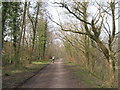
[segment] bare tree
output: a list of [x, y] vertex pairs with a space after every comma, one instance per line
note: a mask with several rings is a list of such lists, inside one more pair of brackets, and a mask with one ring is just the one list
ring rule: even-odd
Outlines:
[[[114, 40], [115, 38], [116, 32], [115, 15], [115, 5], [118, 3], [114, 2], [111, 2], [107, 4], [107, 8], [109, 8], [109, 11], [102, 9], [100, 9], [102, 6], [103, 8], [103, 6], [99, 4], [98, 6], [99, 6], [99, 11], [94, 17], [93, 15], [91, 22], [89, 19], [88, 21], [88, 16], [86, 15], [88, 15], [87, 11], [89, 3], [87, 2], [77, 2], [73, 1], [72, 4], [65, 2], [57, 2], [53, 3], [56, 4], [65, 9], [78, 20], [83, 23], [83, 26], [85, 31], [69, 29], [65, 28], [63, 25], [56, 22], [52, 20], [54, 22], [61, 27], [61, 30], [66, 31], [68, 31], [74, 33], [83, 34], [81, 35], [86, 35], [85, 37], [87, 36], [95, 42], [96, 42], [99, 48], [106, 58], [107, 61], [109, 65], [108, 64], [109, 69], [109, 73], [110, 85], [112, 86], [115, 79], [115, 59], [114, 52], [116, 52], [112, 49]], [[108, 48], [100, 38], [100, 34], [102, 33], [105, 17], [105, 15], [109, 13], [109, 12], [111, 13], [112, 23], [112, 27], [111, 34], [109, 35], [108, 44]], [[108, 28], [107, 31], [109, 31]], [[89, 58], [88, 59], [89, 61]]]

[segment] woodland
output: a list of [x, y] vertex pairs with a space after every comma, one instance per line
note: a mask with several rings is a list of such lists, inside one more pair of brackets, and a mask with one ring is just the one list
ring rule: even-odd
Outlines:
[[[69, 1], [65, 0], [59, 0], [61, 1], [52, 2], [47, 3], [42, 1], [36, 2], [2, 2], [1, 5], [2, 15], [2, 62], [3, 72], [3, 76], [8, 76], [14, 73], [10, 71], [15, 71], [15, 73], [20, 72], [15, 69], [20, 68], [24, 69], [31, 66], [36, 63], [50, 63], [49, 57], [54, 56], [57, 58], [63, 58], [66, 62], [73, 63], [80, 66], [83, 69], [87, 71], [101, 82], [101, 87], [118, 87], [118, 70], [119, 50], [120, 52], [119, 45], [119, 25], [118, 21], [120, 14], [119, 15], [120, 9], [119, 2], [115, 1], [101, 3], [97, 1], [93, 3], [89, 2], [80, 2], [73, 0]], [[48, 3], [52, 3], [53, 8], [60, 8], [62, 12], [57, 12], [57, 20], [55, 20], [50, 11], [47, 7]]]

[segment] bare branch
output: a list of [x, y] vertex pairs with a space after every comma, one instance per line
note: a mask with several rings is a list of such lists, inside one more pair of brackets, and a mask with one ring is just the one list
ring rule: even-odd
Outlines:
[[119, 50], [115, 52], [114, 55], [115, 55], [120, 52], [120, 50]]
[[83, 32], [71, 30], [69, 30], [61, 28], [63, 31], [69, 31], [75, 33], [87, 35], [90, 35], [88, 34]]
[[71, 29], [68, 30], [63, 28], [64, 27], [55, 21], [50, 18], [52, 17], [49, 17], [50, 20], [55, 23], [62, 28], [61, 29], [61, 30], [65, 31], [69, 31], [75, 33], [87, 35], [91, 35], [87, 33], [74, 30], [69, 30]]
[[55, 2], [55, 4], [62, 5], [59, 7], [63, 7], [70, 13], [74, 16], [79, 20], [87, 24], [91, 25], [92, 24], [84, 20], [79, 17], [73, 12], [72, 12], [66, 4], [62, 3]]
[[119, 35], [120, 34], [120, 30], [119, 32], [114, 35]]
[[102, 12], [106, 12], [108, 15], [112, 16], [111, 15], [107, 10], [111, 7], [110, 6], [106, 8], [108, 9], [105, 9], [101, 6], [103, 5], [100, 5], [96, 0], [97, 5], [104, 11]]
[[104, 28], [108, 35], [109, 37], [110, 35], [110, 34], [108, 30], [105, 25], [106, 24], [103, 24], [103, 28]]
[[109, 31], [110, 36], [111, 35], [111, 31], [110, 26], [108, 22], [107, 17], [106, 18], [106, 23], [109, 29], [108, 28]]
[[[82, 49], [77, 47], [77, 46], [73, 44], [71, 40], [68, 39], [68, 37], [62, 33], [62, 35], [64, 35], [64, 37], [62, 37], [63, 39], [68, 41], [73, 47], [74, 48], [76, 49], [74, 50], [79, 50], [83, 52], [84, 53], [85, 53]], [[80, 45], [81, 45], [81, 44], [80, 43]]]

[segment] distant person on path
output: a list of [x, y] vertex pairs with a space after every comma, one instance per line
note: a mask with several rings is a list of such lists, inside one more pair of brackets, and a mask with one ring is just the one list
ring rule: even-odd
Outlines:
[[55, 57], [53, 55], [52, 60], [53, 64], [54, 63]]

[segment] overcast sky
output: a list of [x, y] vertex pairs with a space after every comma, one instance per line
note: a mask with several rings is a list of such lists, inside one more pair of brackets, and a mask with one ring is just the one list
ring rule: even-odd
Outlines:
[[[42, 0], [42, 1], [45, 1], [47, 3], [47, 7], [46, 7], [52, 17], [52, 18], [54, 21], [59, 22], [59, 19], [61, 20], [62, 19], [62, 21], [66, 19], [65, 15], [64, 15], [64, 9], [61, 8], [59, 7], [57, 7], [54, 5], [52, 3], [54, 3], [54, 2], [58, 2], [62, 0]], [[90, 8], [87, 10], [92, 13], [91, 14], [94, 14], [98, 10], [95, 8], [95, 6], [91, 5]], [[52, 22], [52, 26], [53, 26], [53, 28], [56, 28], [59, 27], [55, 23]], [[106, 1], [111, 1], [111, 0], [105, 0], [103, 1], [103, 0], [101, 0], [103, 3], [106, 3]], [[118, 30], [118, 21], [116, 21], [116, 28]], [[87, 0], [76, 0], [76, 1], [87, 1]], [[94, 2], [95, 0], [89, 0], [90, 2]], [[16, 1], [16, 0], [7, 0], [7, 1]], [[40, 1], [40, 0], [33, 0], [35, 2], [35, 1]], [[32, 0], [26, 0], [26, 1], [32, 1]], [[109, 24], [111, 20], [109, 19]], [[97, 2], [100, 1], [100, 0], [97, 0]], [[21, 0], [21, 1], [25, 1], [25, 0]], [[69, 2], [73, 0], [69, 0]], [[2, 0], [2, 1], [5, 1], [5, 0]], [[17, 1], [20, 1], [20, 0], [17, 0]], [[51, 2], [53, 2], [51, 3]], [[66, 1], [66, 0], [65, 0]], [[68, 0], [67, 0], [68, 1]], [[116, 0], [117, 1], [117, 0]]]

